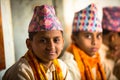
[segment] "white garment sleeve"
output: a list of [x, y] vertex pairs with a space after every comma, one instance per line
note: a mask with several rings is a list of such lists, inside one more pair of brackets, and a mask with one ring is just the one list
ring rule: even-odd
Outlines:
[[105, 63], [102, 63], [103, 67], [105, 71], [107, 80], [119, 80], [117, 78], [109, 68]]
[[73, 55], [71, 53], [67, 52], [66, 51], [60, 59], [64, 61], [62, 62], [65, 62], [68, 68], [70, 75], [72, 79], [70, 80], [80, 80], [81, 78], [81, 76], [76, 62], [74, 59]]
[[21, 59], [8, 69], [3, 77], [3, 79], [1, 80], [35, 80], [33, 74], [32, 70], [27, 61], [23, 58], [21, 58]]

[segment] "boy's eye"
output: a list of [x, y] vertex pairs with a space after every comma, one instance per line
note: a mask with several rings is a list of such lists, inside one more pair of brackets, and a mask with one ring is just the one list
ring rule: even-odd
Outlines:
[[92, 37], [92, 35], [88, 34], [87, 33], [86, 38], [91, 39]]
[[44, 39], [40, 39], [41, 44], [42, 43], [46, 43], [47, 41], [47, 40], [43, 38]]
[[61, 40], [59, 38], [55, 38], [54, 41], [56, 43], [57, 43]]
[[98, 39], [102, 38], [102, 34], [98, 34], [97, 37]]

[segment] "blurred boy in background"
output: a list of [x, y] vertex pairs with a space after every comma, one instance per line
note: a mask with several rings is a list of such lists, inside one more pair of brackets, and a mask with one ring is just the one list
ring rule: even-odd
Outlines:
[[[107, 7], [103, 8], [103, 18], [102, 22], [103, 32], [103, 42], [102, 46], [100, 50], [102, 60], [106, 63], [106, 66], [107, 64], [109, 68], [112, 72], [112, 75], [113, 73], [113, 68], [115, 64], [115, 63], [120, 57], [120, 49], [119, 51], [120, 47], [120, 7]], [[113, 80], [116, 80], [115, 76], [113, 75], [111, 77]]]

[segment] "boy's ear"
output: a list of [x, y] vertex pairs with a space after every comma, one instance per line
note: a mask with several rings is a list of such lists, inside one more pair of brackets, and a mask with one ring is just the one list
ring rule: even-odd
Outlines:
[[26, 45], [28, 49], [32, 49], [31, 42], [31, 40], [30, 39], [26, 39]]
[[111, 34], [109, 38], [110, 42], [114, 42], [116, 39], [117, 38], [117, 34], [116, 33], [112, 33], [114, 34]]

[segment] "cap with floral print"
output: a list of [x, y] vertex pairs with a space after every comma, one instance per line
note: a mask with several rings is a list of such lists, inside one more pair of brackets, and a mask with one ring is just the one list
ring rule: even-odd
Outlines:
[[103, 9], [103, 16], [102, 25], [103, 29], [110, 30], [111, 31], [120, 32], [120, 7], [106, 7], [104, 8]]
[[42, 6], [37, 6], [34, 8], [34, 12], [31, 22], [30, 21], [28, 32], [32, 32], [45, 31], [55, 30], [59, 30], [63, 31], [63, 30], [62, 26], [55, 13], [55, 11], [53, 7], [54, 6], [44, 5], [40, 5]]

